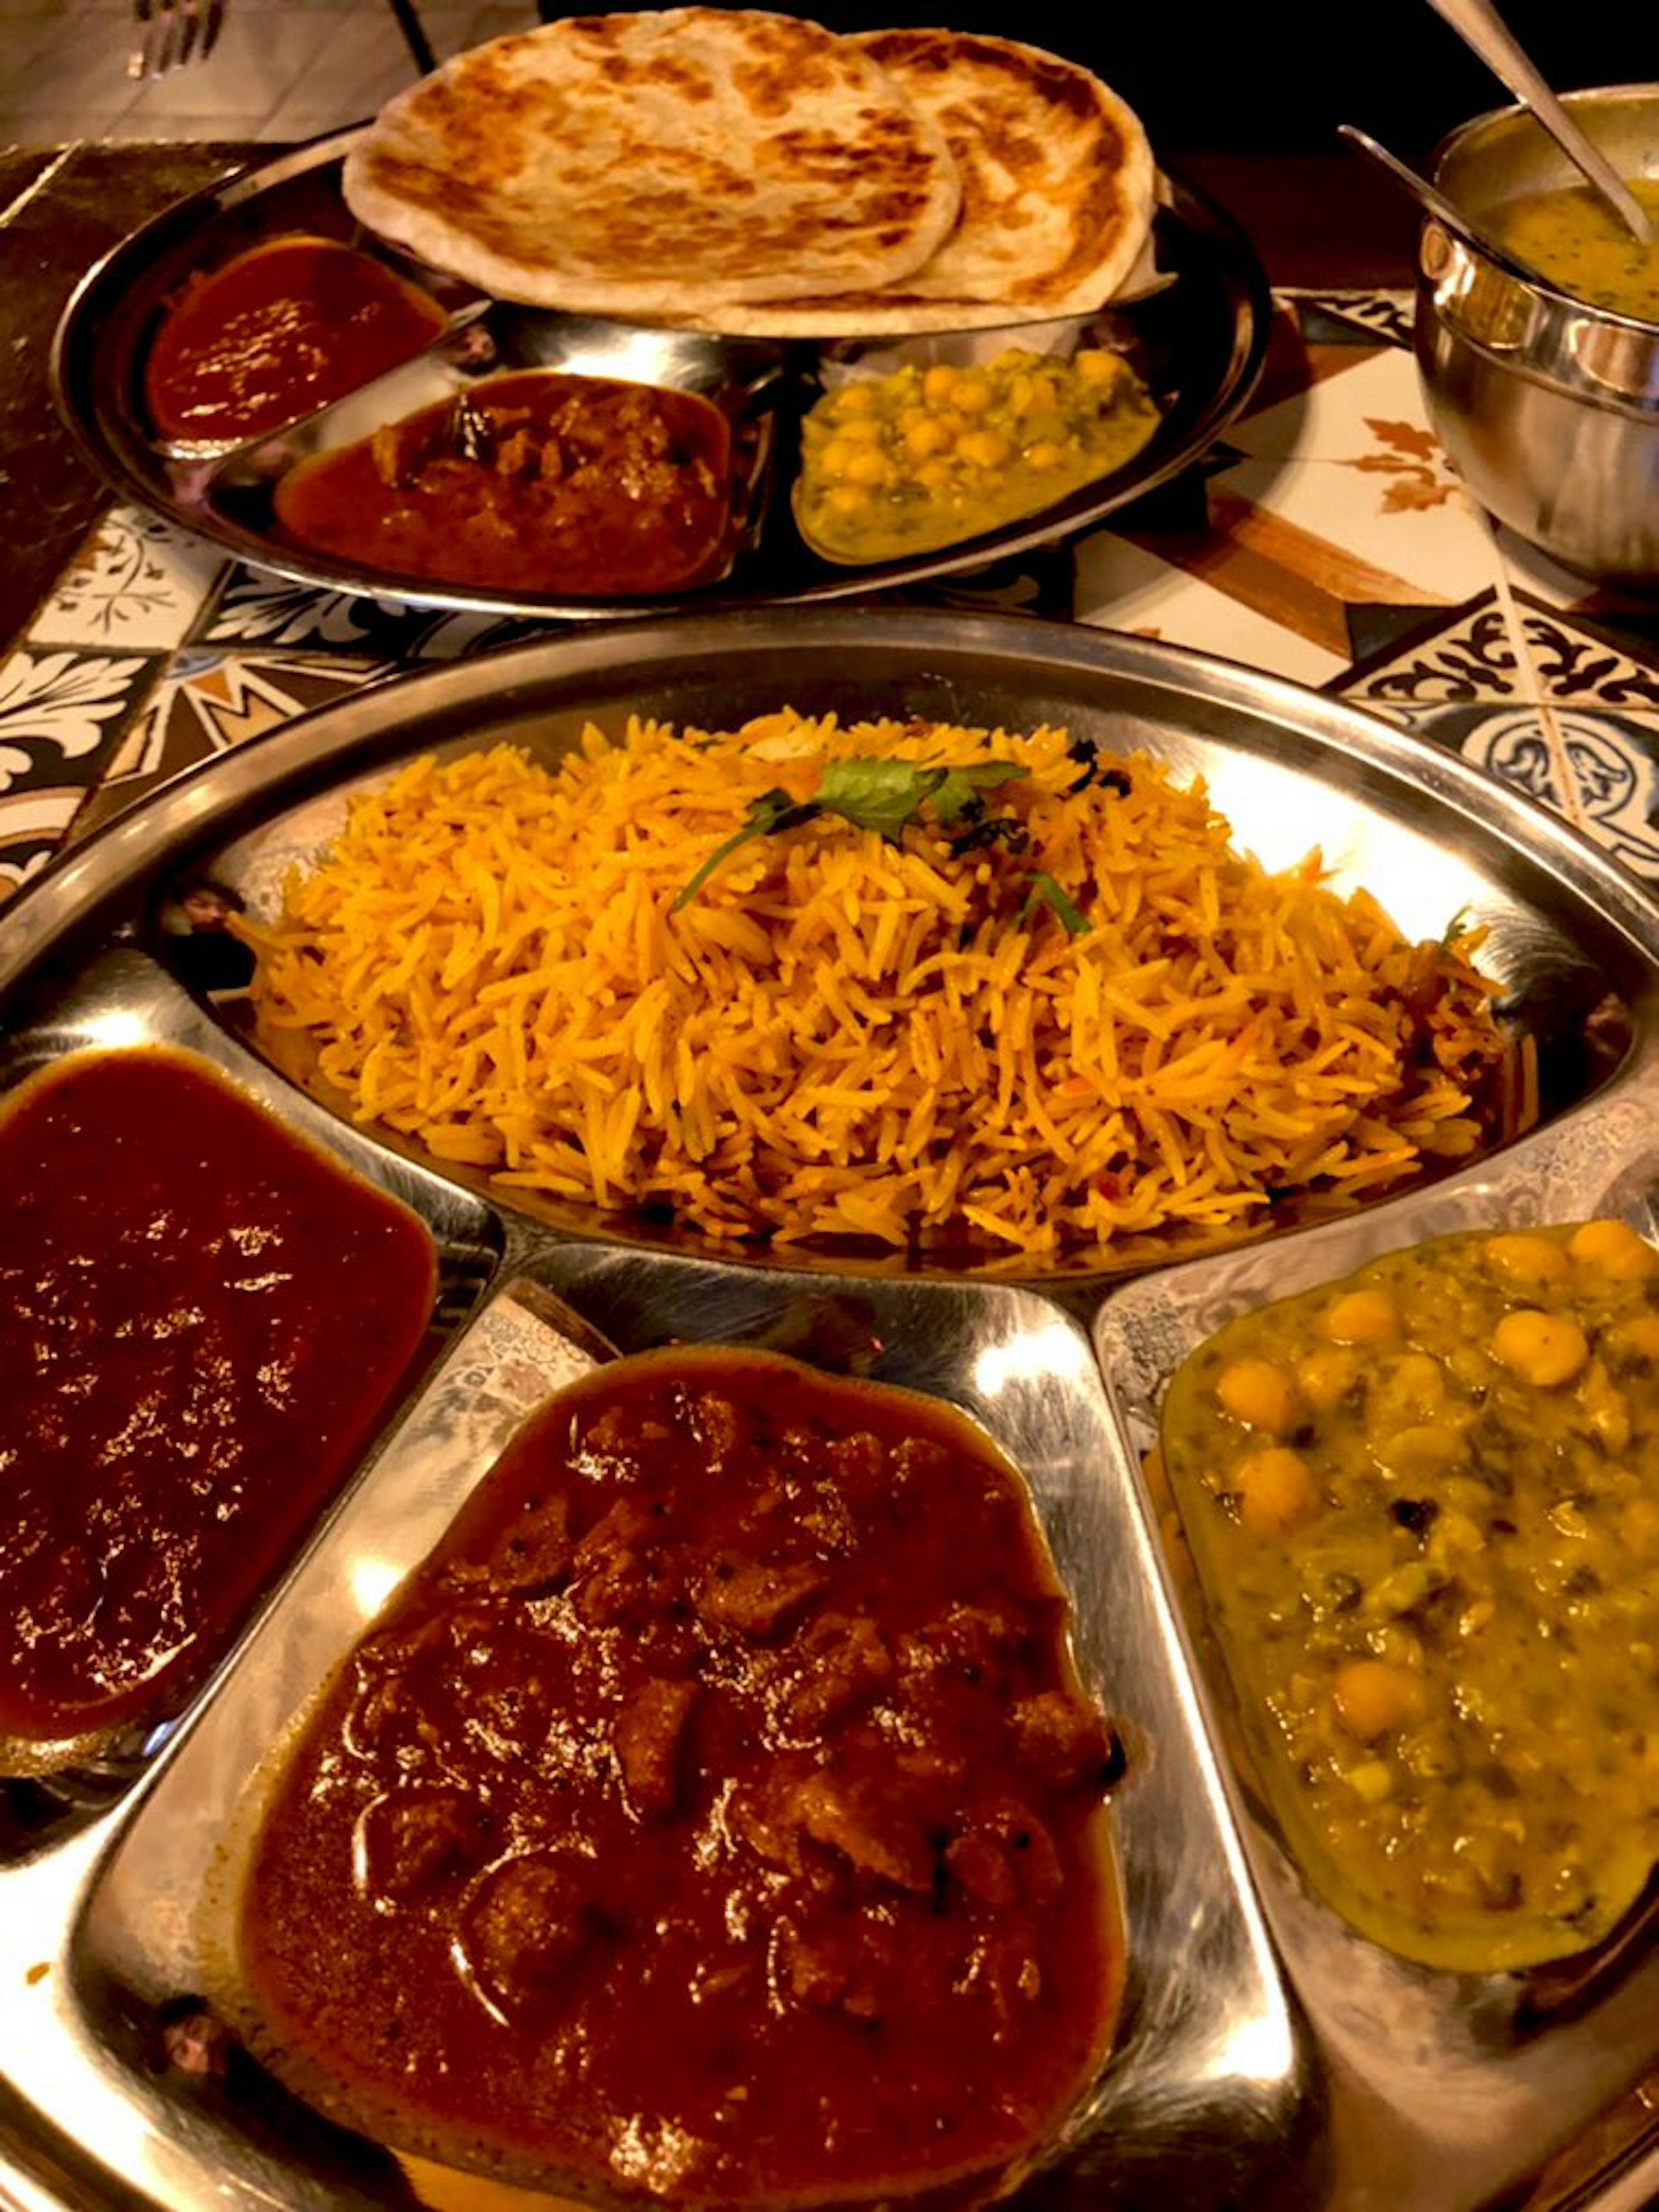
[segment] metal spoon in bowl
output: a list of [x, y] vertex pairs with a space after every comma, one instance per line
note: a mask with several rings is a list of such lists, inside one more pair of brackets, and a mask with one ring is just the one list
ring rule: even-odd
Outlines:
[[1430, 3], [1534, 116], [1634, 238], [1644, 245], [1655, 241], [1655, 224], [1613, 167], [1576, 123], [1487, 0], [1430, 0]]
[[1425, 177], [1364, 131], [1349, 124], [1338, 125], [1338, 132], [1454, 235], [1479, 248], [1482, 255], [1508, 275], [1531, 286], [1553, 288], [1547, 280], [1502, 245]]

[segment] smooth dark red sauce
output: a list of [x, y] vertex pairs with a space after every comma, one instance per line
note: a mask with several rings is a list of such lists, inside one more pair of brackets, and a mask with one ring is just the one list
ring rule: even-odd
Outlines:
[[718, 407], [695, 393], [549, 371], [521, 371], [482, 380], [456, 400], [422, 409], [360, 442], [307, 459], [278, 483], [274, 499], [276, 523], [291, 541], [393, 575], [573, 597], [646, 594], [706, 580], [723, 566], [729, 532], [732, 465], [730, 426]]
[[447, 315], [437, 302], [374, 259], [343, 242], [294, 236], [263, 244], [191, 282], [159, 330], [144, 363], [144, 400], [153, 427], [160, 436], [220, 441], [251, 439], [300, 419], [420, 351], [443, 330]]
[[1107, 2045], [1120, 1984], [1121, 1937], [1103, 1808], [1111, 1741], [1066, 1656], [1066, 1603], [1016, 1474], [960, 1416], [903, 1392], [831, 1380], [774, 1354], [675, 1350], [617, 1363], [550, 1402], [526, 1428], [332, 1685], [307, 1725], [266, 1811], [242, 1903], [241, 1949], [261, 2056], [313, 2100], [398, 2147], [529, 2179], [689, 2204], [872, 2203], [896, 2194], [955, 2203], [1024, 2164], [1091, 2079]]
[[21, 1086], [0, 1114], [0, 1735], [47, 1742], [175, 1710], [352, 1465], [410, 1365], [431, 1317], [436, 1263], [428, 1232], [410, 1211], [298, 1139], [202, 1060], [161, 1049], [75, 1054]]

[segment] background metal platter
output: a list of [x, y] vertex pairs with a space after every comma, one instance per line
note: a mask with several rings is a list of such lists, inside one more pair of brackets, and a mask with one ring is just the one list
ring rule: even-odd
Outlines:
[[[214, 1972], [227, 1853], [270, 1741], [358, 1626], [362, 1561], [411, 1565], [528, 1404], [589, 1358], [593, 1330], [626, 1352], [677, 1340], [788, 1346], [830, 1368], [862, 1345], [874, 1376], [949, 1400], [981, 1421], [1022, 1471], [1073, 1603], [1079, 1663], [1130, 1747], [1115, 1810], [1130, 1973], [1118, 2039], [1028, 2205], [1467, 2212], [1496, 2203], [1621, 2207], [1651, 2202], [1659, 2157], [1632, 2090], [1659, 2069], [1659, 1960], [1644, 1923], [1560, 1979], [1430, 1973], [1363, 1944], [1304, 1887], [1230, 1764], [1220, 1698], [1177, 1601], [1139, 1465], [1172, 1364], [1224, 1312], [1445, 1229], [1620, 1212], [1652, 1238], [1659, 1228], [1659, 908], [1598, 848], [1468, 767], [1390, 725], [1271, 678], [1141, 641], [1005, 617], [781, 609], [586, 630], [363, 691], [185, 777], [89, 842], [0, 921], [0, 1087], [74, 1049], [165, 1042], [204, 1053], [279, 1115], [421, 1212], [441, 1249], [447, 1349], [410, 1402], [395, 1413], [341, 1504], [183, 1721], [128, 1760], [31, 1784], [33, 1826], [0, 1837], [0, 2197], [29, 2209], [451, 2203], [424, 2177], [214, 2092], [155, 2061], [155, 2009]], [[997, 1281], [936, 1267], [740, 1264], [590, 1218], [548, 1218], [336, 1118], [260, 1057], [230, 1014], [171, 973], [157, 914], [169, 884], [198, 868], [258, 888], [325, 827], [347, 786], [419, 752], [514, 740], [551, 758], [589, 719], [615, 727], [629, 710], [721, 727], [787, 702], [804, 711], [890, 712], [1021, 727], [1045, 720], [1204, 778], [1239, 842], [1279, 866], [1319, 843], [1338, 884], [1370, 888], [1409, 935], [1436, 935], [1461, 907], [1488, 926], [1487, 962], [1545, 1050], [1544, 1118], [1529, 1135], [1355, 1214], [1197, 1258], [1146, 1250], [1124, 1271]]]
[[[261, 567], [297, 581], [432, 606], [531, 617], [589, 617], [659, 614], [690, 604], [713, 608], [836, 599], [963, 573], [1096, 526], [1185, 469], [1218, 437], [1250, 397], [1265, 358], [1272, 307], [1267, 280], [1249, 240], [1224, 211], [1176, 177], [1163, 176], [1153, 234], [1160, 282], [1142, 298], [1088, 319], [1089, 338], [1122, 350], [1159, 401], [1163, 420], [1149, 444], [1121, 470], [1021, 520], [932, 552], [843, 568], [819, 559], [804, 545], [788, 512], [794, 410], [816, 390], [821, 348], [733, 341], [734, 380], [748, 380], [762, 351], [780, 365], [769, 404], [778, 409], [768, 484], [750, 538], [726, 580], [680, 598], [565, 599], [418, 581], [292, 549], [248, 517], [204, 496], [202, 465], [168, 456], [150, 435], [140, 394], [143, 356], [166, 306], [192, 273], [275, 236], [301, 230], [368, 245], [339, 196], [340, 165], [357, 133], [348, 131], [242, 173], [164, 211], [116, 248], [82, 280], [54, 339], [51, 374], [59, 407], [94, 465], [116, 491]], [[603, 374], [608, 355], [598, 326], [544, 316], [541, 358], [563, 366], [562, 323], [578, 334], [583, 370]], [[615, 325], [609, 353], [643, 374], [637, 335]], [[992, 349], [1021, 341], [1019, 326], [975, 335]], [[418, 277], [421, 265], [384, 248], [386, 258]], [[427, 282], [453, 295], [454, 282], [425, 271]]]

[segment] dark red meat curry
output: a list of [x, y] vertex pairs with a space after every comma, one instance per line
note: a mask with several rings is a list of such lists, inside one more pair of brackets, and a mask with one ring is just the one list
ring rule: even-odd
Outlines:
[[529, 1425], [326, 1692], [270, 1804], [243, 1901], [243, 1960], [264, 2056], [298, 2088], [395, 2146], [556, 2185], [690, 2204], [866, 2203], [927, 2191], [934, 2203], [977, 2197], [1031, 2158], [1099, 2066], [1118, 1996], [1121, 1942], [1103, 1806], [1113, 1745], [1067, 1660], [1066, 1604], [1018, 1478], [965, 1419], [910, 1394], [829, 1379], [773, 1354], [677, 1350], [616, 1364], [553, 1402]]
[[158, 435], [218, 441], [249, 440], [298, 420], [421, 351], [443, 331], [447, 317], [440, 304], [369, 256], [337, 241], [297, 235], [268, 241], [190, 282], [156, 334], [144, 363], [144, 403]]
[[361, 1452], [419, 1347], [432, 1311], [436, 1262], [426, 1227], [405, 1208], [302, 1141], [201, 1060], [167, 1049], [75, 1054], [21, 1087], [0, 1115], [0, 1735], [46, 1743], [175, 1711]]
[[550, 371], [524, 371], [487, 378], [456, 397], [386, 425], [369, 439], [307, 459], [278, 483], [273, 500], [277, 524], [291, 542], [390, 574], [488, 588], [572, 597], [647, 594], [711, 580], [726, 566], [732, 492], [732, 438], [726, 417], [711, 402], [690, 392]]

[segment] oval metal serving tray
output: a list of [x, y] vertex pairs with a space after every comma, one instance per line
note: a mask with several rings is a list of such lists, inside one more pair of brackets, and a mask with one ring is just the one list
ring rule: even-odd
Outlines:
[[[794, 420], [816, 388], [823, 348], [719, 339], [548, 315], [508, 317], [515, 361], [682, 384], [762, 410], [754, 434], [767, 448], [766, 481], [744, 492], [753, 514], [735, 565], [725, 580], [679, 598], [566, 598], [432, 583], [299, 550], [275, 535], [266, 503], [217, 489], [210, 465], [167, 453], [149, 433], [142, 402], [143, 358], [167, 303], [191, 274], [269, 238], [298, 230], [356, 241], [453, 301], [455, 282], [376, 243], [356, 226], [339, 196], [339, 173], [356, 131], [332, 136], [198, 193], [161, 213], [117, 246], [81, 281], [54, 337], [50, 373], [58, 405], [92, 464], [115, 490], [259, 567], [298, 581], [427, 606], [528, 616], [645, 616], [692, 604], [714, 607], [823, 601], [957, 574], [1076, 534], [1178, 474], [1211, 445], [1250, 397], [1265, 358], [1272, 307], [1267, 281], [1249, 240], [1222, 210], [1177, 179], [1163, 177], [1153, 235], [1160, 280], [1144, 297], [1088, 319], [1089, 338], [1124, 350], [1160, 401], [1164, 417], [1150, 444], [1123, 469], [1018, 522], [933, 551], [848, 568], [819, 559], [802, 542], [789, 514]], [[1021, 343], [1018, 326], [972, 335], [979, 347]]]
[[[0, 1790], [0, 2199], [33, 2208], [459, 2204], [440, 2178], [308, 2119], [301, 2107], [168, 2063], [157, 2021], [226, 1973], [226, 1901], [270, 1747], [327, 1668], [441, 1529], [527, 1407], [594, 1358], [594, 1332], [625, 1352], [677, 1339], [770, 1346], [943, 1396], [979, 1419], [1022, 1471], [1073, 1602], [1078, 1657], [1128, 1753], [1112, 1812], [1124, 1893], [1128, 1979], [1116, 2043], [1045, 2171], [1021, 2193], [1030, 2206], [1310, 2207], [1467, 2212], [1493, 2203], [1637, 2205], [1659, 2182], [1634, 2086], [1659, 2069], [1659, 1958], [1642, 1928], [1561, 1975], [1468, 1978], [1407, 1968], [1351, 1934], [1304, 1888], [1228, 1758], [1224, 1697], [1180, 1607], [1139, 1465], [1171, 1367], [1225, 1312], [1449, 1226], [1619, 1212], [1652, 1237], [1659, 1209], [1659, 909], [1614, 863], [1552, 817], [1395, 726], [1276, 680], [1151, 644], [1012, 618], [825, 610], [749, 612], [591, 629], [363, 691], [186, 775], [73, 854], [0, 921], [0, 1086], [72, 1049], [165, 1042], [193, 1048], [423, 1214], [445, 1262], [447, 1348], [241, 1641], [179, 1723], [137, 1758]], [[722, 727], [781, 704], [1024, 727], [1044, 720], [1205, 777], [1238, 843], [1285, 866], [1318, 842], [1338, 884], [1372, 889], [1409, 936], [1436, 936], [1464, 908], [1490, 929], [1484, 958], [1541, 1045], [1544, 1111], [1533, 1132], [1424, 1186], [1345, 1217], [1194, 1259], [1146, 1249], [1127, 1268], [1004, 1280], [893, 1265], [747, 1265], [589, 1218], [544, 1218], [332, 1116], [258, 1056], [226, 1004], [195, 996], [167, 966], [161, 910], [186, 872], [224, 876], [259, 898], [284, 860], [325, 836], [347, 787], [418, 752], [511, 739], [551, 757], [591, 719], [617, 731], [628, 711]]]

